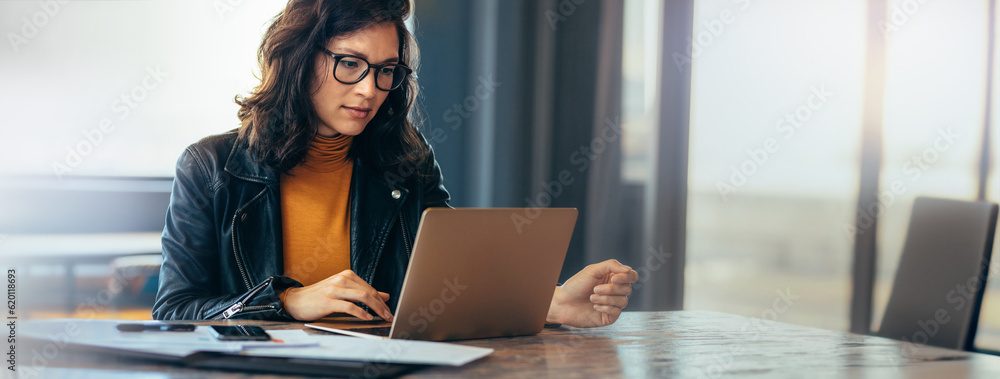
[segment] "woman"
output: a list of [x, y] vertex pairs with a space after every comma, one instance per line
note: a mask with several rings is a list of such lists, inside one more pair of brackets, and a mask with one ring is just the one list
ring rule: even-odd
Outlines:
[[[442, 184], [441, 173], [429, 146], [409, 119], [419, 89], [410, 68], [418, 64], [416, 44], [403, 23], [410, 11], [407, 0], [291, 0], [266, 32], [258, 52], [262, 81], [247, 98], [238, 97], [240, 129], [206, 138], [188, 147], [179, 159], [162, 241], [164, 257], [153, 315], [157, 319], [217, 319], [242, 318], [314, 320], [338, 311], [366, 320], [374, 319], [360, 304], [391, 322], [419, 218], [424, 208], [448, 206], [449, 195]], [[612, 260], [589, 266], [556, 289], [546, 321], [584, 327], [608, 325], [618, 319], [638, 274], [630, 268]]]

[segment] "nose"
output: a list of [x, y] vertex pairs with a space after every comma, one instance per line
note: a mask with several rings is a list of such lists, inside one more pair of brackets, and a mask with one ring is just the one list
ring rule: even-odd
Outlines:
[[377, 75], [373, 72], [369, 72], [361, 81], [355, 84], [354, 88], [355, 92], [361, 95], [367, 99], [374, 97], [376, 89], [376, 80]]

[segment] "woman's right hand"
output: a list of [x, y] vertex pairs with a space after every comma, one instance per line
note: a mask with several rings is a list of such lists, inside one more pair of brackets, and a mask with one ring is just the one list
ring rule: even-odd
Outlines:
[[389, 294], [377, 291], [366, 282], [350, 270], [345, 270], [328, 278], [309, 286], [287, 289], [284, 298], [284, 307], [287, 313], [296, 319], [302, 321], [312, 321], [323, 317], [335, 312], [341, 312], [350, 314], [363, 320], [373, 320], [372, 316], [353, 302], [359, 302], [367, 306], [378, 314], [383, 320], [392, 322], [393, 317], [385, 301], [389, 300]]

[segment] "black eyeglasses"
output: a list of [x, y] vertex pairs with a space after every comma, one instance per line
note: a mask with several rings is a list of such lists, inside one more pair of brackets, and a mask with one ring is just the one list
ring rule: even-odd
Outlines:
[[322, 51], [334, 58], [335, 61], [333, 73], [336, 80], [344, 84], [354, 84], [359, 82], [365, 78], [372, 67], [376, 73], [376, 87], [381, 90], [386, 91], [390, 91], [398, 88], [412, 71], [409, 67], [396, 63], [372, 64], [365, 59], [354, 55], [337, 54], [321, 47]]

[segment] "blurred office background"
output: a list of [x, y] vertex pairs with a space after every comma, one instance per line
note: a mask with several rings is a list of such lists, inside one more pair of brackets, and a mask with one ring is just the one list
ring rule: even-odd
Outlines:
[[[573, 206], [581, 210], [562, 279], [589, 263], [614, 257], [641, 271], [630, 309], [707, 309], [837, 330], [865, 331], [878, 326], [899, 258], [913, 199], [918, 195], [1000, 201], [995, 73], [996, 11], [991, 1], [843, 0], [816, 1], [654, 0], [416, 0], [412, 27], [420, 44], [423, 132], [432, 142], [456, 207]], [[99, 317], [148, 317], [158, 246], [175, 160], [188, 143], [238, 126], [233, 98], [255, 86], [256, 52], [264, 28], [286, 1], [0, 1], [0, 131], [0, 264], [18, 267], [21, 311], [37, 318], [89, 314]], [[985, 295], [977, 346], [1000, 350], [1000, 284], [994, 274]]]

